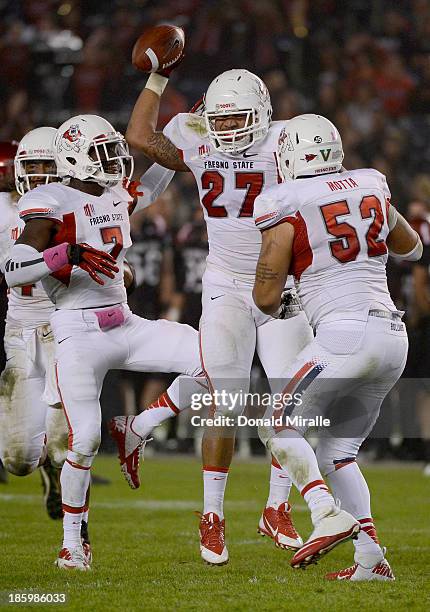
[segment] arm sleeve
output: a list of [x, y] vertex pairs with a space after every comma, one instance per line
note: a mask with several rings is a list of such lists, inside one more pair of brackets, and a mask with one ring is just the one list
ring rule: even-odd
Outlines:
[[173, 178], [175, 171], [167, 169], [155, 163], [141, 176], [139, 180], [141, 186], [138, 190], [143, 192], [143, 195], [137, 197], [137, 203], [133, 212], [144, 209], [151, 205], [167, 188]]
[[52, 272], [45, 261], [43, 254], [39, 252], [34, 248], [28, 245], [22, 244], [14, 244], [11, 249], [9, 258], [6, 262], [5, 267], [5, 278], [9, 287], [13, 287], [22, 285], [33, 284], [47, 276]]

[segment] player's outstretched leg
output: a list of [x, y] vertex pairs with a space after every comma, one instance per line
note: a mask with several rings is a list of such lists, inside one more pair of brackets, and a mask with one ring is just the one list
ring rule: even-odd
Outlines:
[[391, 581], [395, 579], [394, 575], [388, 562], [385, 558], [385, 549], [380, 546], [371, 513], [370, 494], [366, 481], [355, 459], [357, 453], [362, 441], [354, 438], [347, 438], [343, 439], [321, 439], [318, 447], [317, 454], [321, 470], [327, 477], [334, 494], [340, 501], [343, 507], [357, 518], [361, 526], [360, 532], [354, 543], [355, 552], [353, 565], [345, 569], [327, 574], [325, 579], [332, 580], [373, 581]]
[[305, 500], [309, 508], [314, 529], [311, 535], [301, 548], [297, 551], [291, 560], [291, 567], [296, 568], [306, 568], [310, 563], [315, 563], [324, 555], [341, 543], [357, 536], [360, 530], [360, 524], [352, 515], [342, 509], [336, 504], [323, 479], [319, 470], [315, 454], [306, 440], [296, 431], [288, 429], [267, 439], [263, 434], [263, 439], [272, 453], [280, 464], [287, 469], [294, 484], [298, 488]]
[[303, 544], [302, 539], [297, 532], [292, 521], [292, 510], [288, 500], [291, 487], [291, 480], [274, 457], [272, 457], [269, 496], [259, 522], [258, 531], [261, 535], [271, 537], [277, 547], [284, 549], [298, 550]]
[[166, 391], [140, 414], [136, 416], [122, 416], [114, 417], [109, 423], [109, 431], [117, 446], [121, 470], [125, 478], [132, 489], [136, 489], [140, 487], [139, 469], [140, 461], [143, 457], [144, 448], [152, 430], [166, 420], [176, 416], [183, 410], [190, 407], [192, 395], [204, 392], [206, 388], [206, 379], [202, 376], [191, 377], [186, 375], [177, 377]]

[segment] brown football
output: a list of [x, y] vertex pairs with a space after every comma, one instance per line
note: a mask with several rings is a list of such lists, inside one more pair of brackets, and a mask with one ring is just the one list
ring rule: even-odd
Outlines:
[[173, 25], [159, 25], [151, 28], [147, 30], [139, 37], [134, 46], [132, 53], [132, 63], [138, 69], [146, 73], [150, 73], [163, 70], [174, 64], [179, 59], [183, 52], [185, 41], [184, 31], [180, 28]]

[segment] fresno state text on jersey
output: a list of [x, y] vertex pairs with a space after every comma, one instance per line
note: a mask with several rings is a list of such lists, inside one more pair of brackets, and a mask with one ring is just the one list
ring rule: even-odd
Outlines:
[[103, 277], [105, 285], [101, 286], [94, 282], [88, 274], [79, 267], [67, 266], [43, 279], [43, 285], [48, 295], [59, 309], [75, 309], [106, 306], [127, 301], [123, 280], [123, 262], [126, 250], [131, 244], [128, 205], [129, 196], [123, 189], [108, 189], [100, 196], [91, 195], [59, 183], [52, 183], [47, 185], [43, 185], [23, 196], [19, 202], [20, 217], [25, 221], [35, 218], [51, 219], [58, 223], [59, 227], [51, 246], [65, 242], [74, 243], [86, 243], [97, 249], [107, 251], [117, 260], [119, 271], [113, 279]]
[[232, 274], [248, 275], [253, 281], [261, 243], [261, 237], [254, 224], [253, 217], [255, 198], [266, 188], [278, 183], [279, 178], [277, 170], [275, 152], [282, 122], [274, 122], [269, 129], [266, 138], [243, 152], [233, 155], [225, 154], [214, 149], [207, 136], [204, 118], [191, 114], [183, 113], [175, 116], [164, 129], [164, 133], [182, 153], [183, 160], [193, 173], [196, 180], [208, 230], [209, 252], [207, 260], [208, 264]]

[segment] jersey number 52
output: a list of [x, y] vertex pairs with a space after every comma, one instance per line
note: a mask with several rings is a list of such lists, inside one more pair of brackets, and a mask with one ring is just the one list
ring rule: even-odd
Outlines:
[[[324, 221], [328, 233], [337, 238], [328, 242], [332, 256], [341, 263], [347, 263], [355, 260], [360, 252], [360, 243], [356, 229], [346, 221], [338, 221], [338, 216], [345, 216], [350, 214], [350, 209], [346, 200], [341, 201], [321, 206], [320, 208]], [[373, 219], [366, 233], [367, 253], [369, 257], [374, 257], [383, 255], [387, 253], [387, 247], [384, 240], [379, 237], [384, 223], [384, 217], [381, 203], [377, 197], [373, 196], [366, 196], [361, 199], [359, 209], [362, 220]]]

